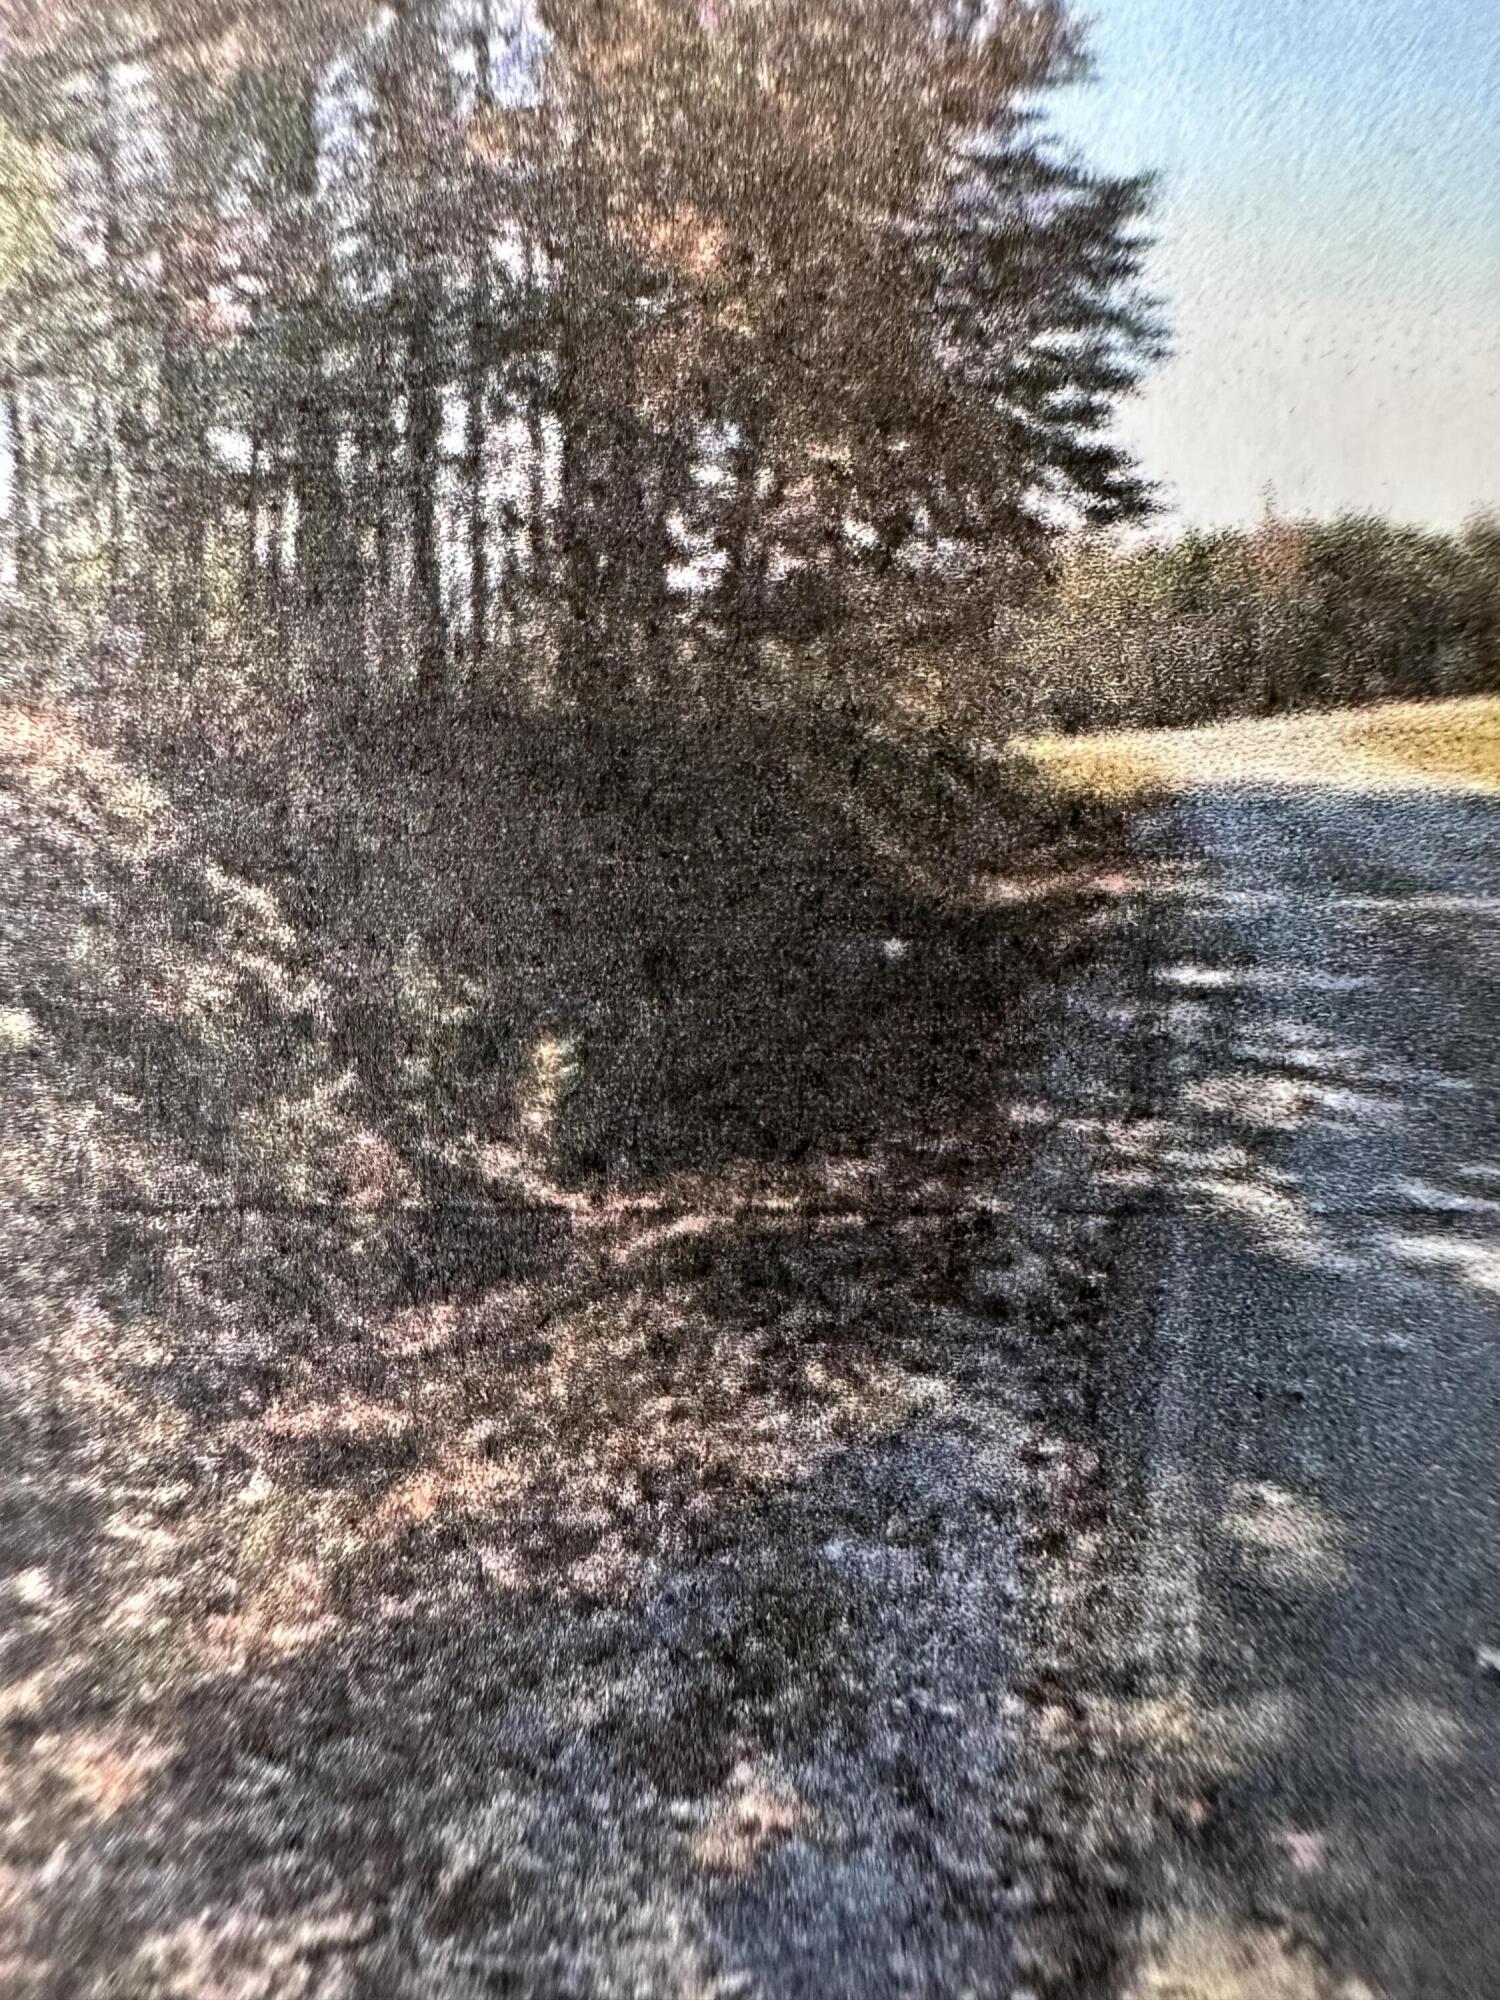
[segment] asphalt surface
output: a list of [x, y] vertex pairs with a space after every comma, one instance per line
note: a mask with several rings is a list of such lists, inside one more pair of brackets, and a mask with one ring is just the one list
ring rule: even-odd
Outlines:
[[1134, 1990], [1193, 1996], [1361, 1995], [1386, 2000], [1481, 2000], [1500, 1991], [1500, 1255], [1500, 800], [1478, 789], [1378, 789], [1346, 771], [1279, 783], [1273, 767], [1244, 784], [1192, 780], [1156, 816], [1138, 916], [1148, 935], [1132, 1021], [1155, 1048], [1149, 1116], [1102, 1148], [1095, 1172], [1134, 1187], [1140, 1324], [1113, 1449], [1142, 1452], [1141, 1640], [1152, 1683], [1139, 1726], [1174, 1828], [1148, 1864], [1146, 1947]]

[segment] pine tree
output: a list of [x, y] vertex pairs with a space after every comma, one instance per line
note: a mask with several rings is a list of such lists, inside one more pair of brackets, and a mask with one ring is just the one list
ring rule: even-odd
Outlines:
[[1012, 110], [960, 149], [942, 200], [922, 230], [920, 255], [932, 275], [938, 336], [947, 367], [984, 402], [998, 450], [1002, 483], [996, 493], [978, 498], [980, 518], [991, 531], [1041, 533], [1072, 521], [1097, 526], [1138, 519], [1151, 510], [1151, 493], [1125, 449], [1109, 435], [1116, 411], [1163, 349], [1163, 328], [1156, 307], [1140, 287], [1147, 242], [1141, 230], [1152, 187], [1148, 179], [1099, 176], [1052, 144], [1034, 112]]

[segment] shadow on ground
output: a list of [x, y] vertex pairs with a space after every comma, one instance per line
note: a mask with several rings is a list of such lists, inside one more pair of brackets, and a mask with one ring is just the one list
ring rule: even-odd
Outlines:
[[1147, 1930], [1140, 1991], [1241, 1996], [1467, 1996], [1485, 1989], [1494, 1938], [1467, 1885], [1496, 1866], [1494, 1690], [1481, 1665], [1500, 1595], [1492, 1416], [1500, 1401], [1493, 1319], [1500, 1108], [1492, 1027], [1500, 965], [1492, 798], [1263, 787], [1202, 791], [1163, 809], [1141, 911], [1155, 938], [1145, 984], [1117, 1010], [1117, 1030], [1152, 1042], [1157, 1080], [1142, 1119], [1089, 1121], [1099, 1176], [1136, 1209], [1135, 1235], [1160, 1273], [1116, 1437], [1135, 1436], [1141, 1457], [1148, 1696], [1120, 1712], [1155, 1772], [1168, 1861]]
[[[1101, 819], [1068, 823], [955, 756], [914, 762], [867, 730], [705, 733], [661, 717], [589, 730], [518, 713], [387, 718], [218, 757], [202, 725], [150, 753], [93, 743], [62, 710], [31, 707], [7, 717], [8, 836], [22, 886], [9, 931], [7, 1061], [15, 1119], [7, 1320], [9, 1633], [1, 1698], [9, 1767], [6, 1978], [17, 1993], [287, 1993], [743, 1991], [736, 1978], [863, 1992], [918, 1965], [944, 1986], [1006, 1965], [1017, 1884], [987, 1864], [1014, 1729], [1000, 1704], [1008, 1633], [992, 1591], [1014, 1572], [1008, 1462], [973, 1400], [990, 1392], [998, 1299], [974, 1308], [975, 1256], [995, 1256], [995, 1189], [1020, 1163], [1005, 1093], [1044, 1035], [1058, 973], [1085, 945]], [[1066, 869], [1046, 922], [970, 889], [986, 867]]]

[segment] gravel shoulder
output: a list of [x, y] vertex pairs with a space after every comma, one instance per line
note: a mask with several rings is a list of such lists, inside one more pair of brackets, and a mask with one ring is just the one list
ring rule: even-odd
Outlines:
[[1153, 813], [1157, 952], [1147, 997], [1160, 1052], [1156, 1124], [1140, 1168], [1144, 1264], [1160, 1271], [1139, 1387], [1150, 1506], [1144, 1606], [1163, 1699], [1156, 1766], [1176, 1806], [1177, 1837], [1157, 1851], [1138, 1980], [1141, 1993], [1475, 1999], [1491, 1989], [1498, 1944], [1492, 1899], [1474, 1892], [1500, 1865], [1500, 1687], [1490, 1666], [1500, 1610], [1500, 1341], [1500, 1103], [1494, 1023], [1500, 1015], [1496, 798], [1482, 787], [1310, 783], [1304, 768], [1193, 772], [1188, 742], [1180, 743], [1177, 792]]

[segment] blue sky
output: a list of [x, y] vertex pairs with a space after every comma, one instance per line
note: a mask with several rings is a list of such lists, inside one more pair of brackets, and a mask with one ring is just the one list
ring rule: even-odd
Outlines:
[[1161, 172], [1153, 281], [1168, 303], [1177, 352], [1128, 415], [1124, 430], [1182, 520], [1209, 522], [1254, 518], [1268, 486], [1285, 510], [1375, 507], [1403, 518], [1453, 524], [1480, 505], [1500, 506], [1500, 0], [1091, 0], [1097, 81], [1054, 102], [1058, 123], [1095, 161], [1115, 167]]

